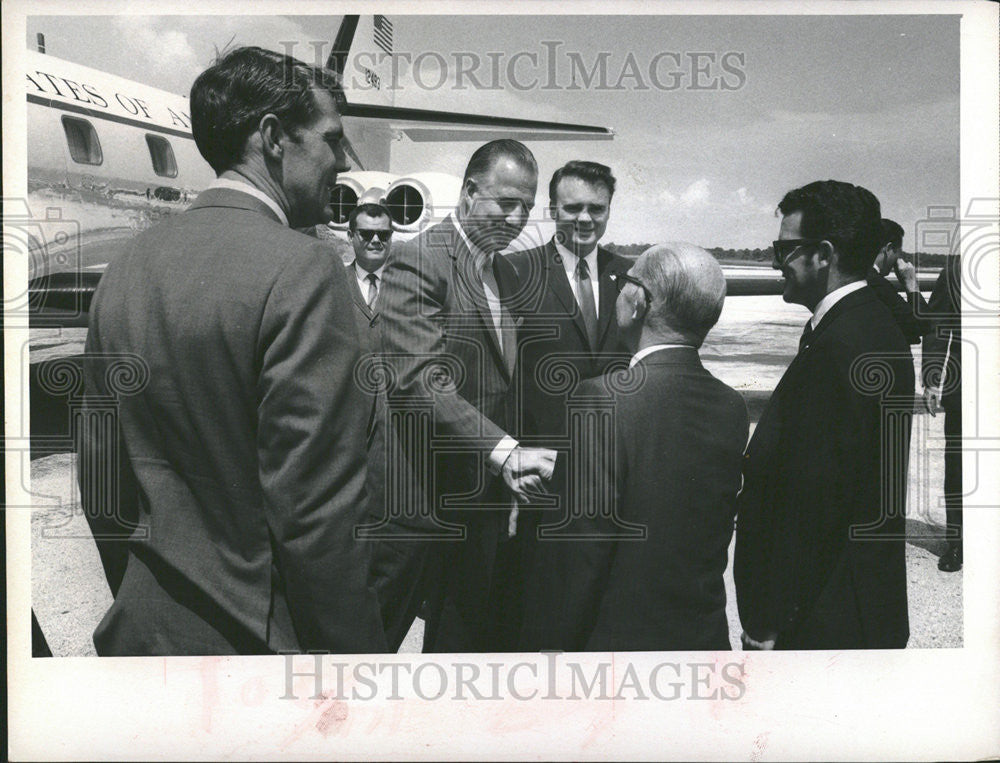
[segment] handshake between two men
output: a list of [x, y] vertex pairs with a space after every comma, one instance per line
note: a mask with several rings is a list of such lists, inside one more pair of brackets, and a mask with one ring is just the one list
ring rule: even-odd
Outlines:
[[543, 492], [544, 484], [552, 479], [557, 455], [556, 451], [544, 448], [519, 446], [513, 449], [503, 464], [501, 471], [502, 478], [520, 503], [528, 503], [531, 495]]

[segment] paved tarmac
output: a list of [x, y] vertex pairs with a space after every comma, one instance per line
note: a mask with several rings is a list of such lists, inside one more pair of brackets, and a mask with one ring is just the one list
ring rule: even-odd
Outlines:
[[[36, 506], [31, 510], [32, 568], [32, 603], [42, 630], [55, 657], [95, 655], [91, 634], [112, 601], [89, 529], [80, 511], [73, 454], [59, 454], [32, 461], [31, 477]], [[943, 437], [941, 415], [915, 417], [908, 496], [906, 553], [911, 637], [908, 648], [959, 647], [963, 644], [962, 572], [944, 573], [937, 569], [937, 559], [946, 547], [942, 539], [944, 512], [941, 496], [943, 457], [934, 444]], [[725, 574], [731, 643], [738, 650], [740, 630], [730, 565]], [[417, 619], [400, 651], [419, 652], [424, 623]]]
[[[80, 513], [73, 455], [61, 454], [35, 459], [30, 466], [34, 497], [32, 513], [32, 599], [37, 618], [55, 656], [94, 654], [90, 635], [112, 602], [87, 524]], [[907, 561], [911, 648], [962, 646], [962, 572], [944, 573], [937, 570], [937, 558], [943, 551], [944, 508], [941, 498], [943, 470], [943, 416], [915, 416], [911, 447], [907, 518]], [[721, 319], [700, 351], [706, 368], [739, 391], [760, 395], [772, 390], [794, 354], [808, 311], [798, 305], [786, 305], [776, 296], [727, 299]], [[31, 363], [82, 353], [86, 329], [32, 329], [29, 345]], [[730, 566], [726, 573], [731, 643], [738, 649], [740, 632]], [[418, 619], [400, 651], [419, 652], [423, 625]], [[916, 369], [920, 366], [920, 345], [913, 347]]]

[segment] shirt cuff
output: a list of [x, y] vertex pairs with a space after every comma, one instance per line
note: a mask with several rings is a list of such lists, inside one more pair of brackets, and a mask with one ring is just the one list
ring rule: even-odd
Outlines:
[[491, 473], [495, 475], [499, 475], [504, 464], [512, 451], [518, 446], [518, 442], [513, 438], [506, 434], [500, 441], [487, 458], [487, 466]]

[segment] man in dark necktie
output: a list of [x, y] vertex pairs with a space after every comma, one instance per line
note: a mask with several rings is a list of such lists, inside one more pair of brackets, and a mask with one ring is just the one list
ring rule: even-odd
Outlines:
[[691, 244], [677, 243], [650, 247], [627, 273], [615, 273], [621, 292], [614, 307], [619, 331], [634, 353], [627, 368], [585, 381], [576, 389], [569, 418], [573, 439], [568, 480], [569, 508], [538, 541], [538, 568], [546, 573], [533, 578], [538, 595], [527, 602], [523, 648], [597, 651], [730, 649], [723, 577], [727, 562], [748, 427], [747, 407], [740, 395], [704, 370], [697, 351], [722, 311], [726, 286], [721, 267], [708, 252]]
[[[628, 271], [631, 262], [599, 246], [609, 220], [616, 181], [609, 167], [599, 163], [574, 160], [555, 171], [549, 185], [550, 213], [556, 225], [555, 236], [544, 245], [510, 256], [522, 283], [517, 299], [526, 316], [522, 330], [523, 404], [519, 407], [524, 431], [550, 447], [561, 446], [564, 460], [569, 446], [567, 404], [579, 383], [628, 364], [630, 354], [620, 339], [614, 313], [617, 294], [612, 275]], [[522, 512], [519, 521], [526, 536], [526, 619], [522, 628], [521, 649], [532, 650], [546, 646], [541, 635], [549, 630], [544, 617], [552, 573], [545, 555], [546, 544], [538, 541], [539, 527], [557, 522], [567, 507], [563, 465], [559, 466], [550, 491], [559, 505]]]
[[519, 544], [512, 539], [514, 498], [523, 499], [551, 476], [555, 455], [553, 451], [522, 447], [516, 438], [517, 309], [511, 302], [517, 291], [517, 273], [500, 253], [523, 230], [534, 202], [538, 168], [532, 153], [519, 141], [497, 140], [480, 147], [469, 160], [455, 213], [394, 250], [387, 264], [381, 300], [384, 353], [390, 373], [390, 414], [397, 417], [392, 430], [413, 466], [431, 504], [424, 518], [392, 518], [419, 526], [426, 540], [413, 543], [429, 555], [424, 651], [499, 651], [513, 649], [520, 607], [518, 590]]
[[[351, 212], [348, 222], [348, 236], [355, 255], [354, 261], [348, 266], [349, 272], [353, 277], [353, 284], [358, 287], [355, 296], [361, 296], [367, 312], [373, 317], [376, 313], [376, 304], [385, 264], [391, 250], [393, 230], [391, 218], [387, 209], [381, 200], [367, 201], [363, 198], [361, 203]], [[375, 199], [381, 189], [370, 189], [366, 196]]]
[[[348, 218], [348, 238], [355, 254], [354, 261], [347, 266], [348, 279], [362, 350], [361, 365], [354, 377], [369, 399], [366, 436], [368, 463], [369, 522], [357, 532], [359, 542], [371, 542], [372, 561], [369, 579], [377, 594], [389, 652], [397, 651], [414, 619], [421, 603], [420, 584], [424, 561], [423, 554], [411, 553], [415, 545], [407, 539], [407, 526], [384, 521], [385, 517], [400, 513], [398, 502], [403, 501], [411, 511], [419, 506], [419, 494], [405, 459], [394, 458], [391, 477], [386, 468], [388, 447], [384, 364], [380, 359], [382, 348], [379, 296], [385, 264], [392, 247], [393, 227], [389, 211], [384, 205], [382, 189], [374, 188], [367, 191]], [[397, 503], [392, 506], [386, 505], [389, 497]]]
[[745, 648], [811, 649], [902, 648], [908, 640], [905, 552], [905, 486], [914, 379], [909, 347], [896, 321], [865, 280], [881, 243], [880, 205], [868, 190], [838, 181], [822, 181], [788, 192], [779, 205], [782, 218], [774, 265], [785, 275], [784, 301], [803, 305], [813, 312], [799, 350], [774, 391], [749, 444], [744, 465], [744, 485], [738, 500], [734, 574]]

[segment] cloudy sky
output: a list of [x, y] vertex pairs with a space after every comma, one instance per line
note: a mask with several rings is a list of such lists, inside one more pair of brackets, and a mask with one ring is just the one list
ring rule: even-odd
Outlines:
[[[881, 199], [884, 215], [900, 221], [912, 242], [913, 228], [928, 206], [958, 203], [959, 27], [958, 16], [894, 16], [392, 16], [394, 51], [421, 65], [401, 65], [396, 105], [556, 120], [613, 127], [617, 136], [610, 142], [539, 142], [532, 145], [542, 169], [538, 203], [544, 205], [548, 175], [569, 158], [588, 158], [610, 164], [619, 180], [606, 240], [629, 243], [684, 239], [706, 246], [765, 247], [778, 234], [774, 208], [786, 190], [816, 179], [835, 178], [866, 186]], [[28, 19], [28, 45], [43, 31], [50, 54], [178, 93], [186, 93], [196, 74], [226, 45], [255, 44], [280, 50], [292, 40], [303, 58], [312, 58], [311, 42], [330, 43], [340, 23], [340, 16], [33, 17]], [[460, 174], [474, 143], [414, 143], [404, 140], [393, 146], [393, 172], [431, 170]], [[457, 90], [459, 62], [480, 60], [465, 88]], [[587, 83], [582, 70], [599, 72]]]

